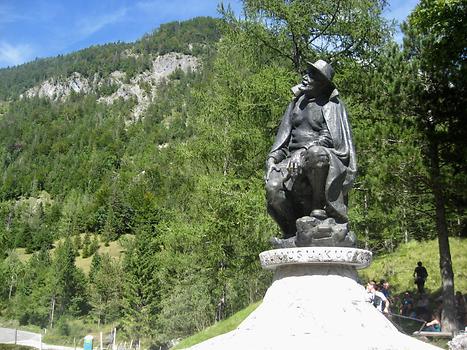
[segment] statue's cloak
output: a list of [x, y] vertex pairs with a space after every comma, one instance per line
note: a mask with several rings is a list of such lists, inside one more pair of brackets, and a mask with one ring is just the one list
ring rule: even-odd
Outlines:
[[[329, 156], [330, 165], [325, 187], [326, 205], [326, 211], [339, 222], [347, 222], [347, 195], [355, 179], [357, 170], [356, 163], [356, 156], [353, 142], [351, 129], [345, 107], [338, 97], [338, 93], [336, 88], [331, 94], [327, 103], [323, 105], [322, 112], [333, 141], [333, 148], [325, 148]], [[289, 105], [284, 115], [269, 156], [275, 158], [277, 164], [290, 156], [288, 149], [292, 127], [291, 115], [297, 98], [293, 100]]]

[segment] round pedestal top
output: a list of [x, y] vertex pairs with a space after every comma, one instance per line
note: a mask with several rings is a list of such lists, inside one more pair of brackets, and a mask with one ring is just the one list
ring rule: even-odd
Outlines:
[[343, 247], [301, 247], [297, 248], [288, 248], [268, 250], [263, 252], [259, 255], [262, 267], [265, 269], [274, 269], [280, 266], [286, 265], [309, 264], [328, 264], [351, 265], [358, 269], [364, 268], [370, 265], [372, 258], [372, 253], [367, 250]]

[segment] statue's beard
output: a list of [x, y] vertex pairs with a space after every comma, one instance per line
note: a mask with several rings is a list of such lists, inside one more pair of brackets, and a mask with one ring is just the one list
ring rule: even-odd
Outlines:
[[332, 91], [331, 85], [327, 86], [311, 86], [302, 82], [301, 83], [294, 86], [291, 89], [295, 97], [298, 97], [302, 95], [305, 95], [310, 98], [315, 98], [323, 96], [329, 96]]
[[308, 85], [303, 84], [303, 82], [301, 83], [296, 85], [291, 88], [291, 89], [293, 93], [296, 97], [300, 96], [304, 94], [308, 96], [309, 97], [317, 97], [323, 94], [325, 90], [314, 87], [311, 87]]

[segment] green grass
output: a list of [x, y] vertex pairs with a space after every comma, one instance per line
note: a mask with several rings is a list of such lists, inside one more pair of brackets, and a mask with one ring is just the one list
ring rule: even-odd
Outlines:
[[[119, 241], [112, 241], [114, 242], [109, 242], [109, 246], [105, 246], [101, 241], [98, 251], [99, 254], [109, 254], [111, 257], [118, 258], [121, 256], [123, 249]], [[77, 267], [82, 269], [86, 274], [89, 273], [90, 267], [91, 266], [92, 256], [85, 258], [78, 256], [76, 259], [75, 263]]]
[[[103, 332], [103, 338], [104, 348], [107, 344], [108, 340], [108, 334], [113, 330], [113, 325], [109, 324], [101, 325], [99, 329], [96, 323], [86, 321], [81, 319], [61, 318], [52, 329], [49, 328], [42, 341], [47, 344], [74, 347], [78, 349], [82, 349], [84, 345], [84, 338], [87, 334], [93, 336], [94, 349], [99, 346], [100, 332]], [[118, 339], [123, 338], [120, 334]]]
[[231, 331], [238, 327], [239, 324], [251, 313], [260, 305], [260, 301], [256, 303], [252, 304], [228, 318], [217, 323], [209, 327], [204, 330], [189, 337], [183, 340], [176, 346], [171, 349], [184, 349], [214, 337], [218, 335], [226, 333]]
[[[416, 285], [414, 284], [413, 273], [415, 267], [418, 261], [422, 261], [427, 270], [429, 275], [425, 287], [428, 293], [433, 294], [439, 293], [441, 286], [441, 279], [439, 265], [439, 253], [437, 240], [424, 242], [417, 242], [413, 241], [399, 247], [394, 253], [375, 257], [373, 263], [367, 268], [359, 272], [360, 278], [364, 281], [375, 279], [378, 283], [380, 279], [388, 280], [393, 294], [398, 294], [407, 290], [412, 291], [416, 291]], [[455, 289], [467, 293], [467, 239], [454, 238], [450, 238], [450, 245], [454, 277]]]
[[0, 342], [0, 350], [35, 350], [35, 348], [27, 346], [25, 346], [14, 344], [1, 344]]
[[[98, 254], [109, 254], [111, 257], [118, 258], [121, 256], [123, 249], [120, 242], [127, 235], [123, 235], [119, 240], [110, 242], [108, 246], [101, 242], [99, 244]], [[85, 258], [82, 257], [82, 249], [79, 250], [80, 255], [76, 257], [75, 264], [78, 268], [82, 269], [88, 275], [91, 266], [92, 256]], [[16, 251], [20, 260], [23, 262], [27, 262], [32, 255], [33, 254], [27, 254], [25, 248], [17, 248]], [[63, 239], [54, 242], [54, 247], [56, 247]], [[55, 248], [50, 249], [50, 254], [53, 255]], [[84, 240], [84, 234], [81, 234], [81, 240]], [[91, 239], [93, 239], [93, 235], [91, 235]]]

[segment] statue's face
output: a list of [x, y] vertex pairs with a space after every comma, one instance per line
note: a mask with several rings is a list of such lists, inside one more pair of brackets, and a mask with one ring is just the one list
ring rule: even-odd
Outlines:
[[305, 73], [302, 79], [302, 83], [303, 87], [302, 90], [306, 95], [314, 97], [319, 96], [327, 90], [329, 84], [326, 79], [325, 79], [319, 74], [310, 69]]

